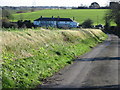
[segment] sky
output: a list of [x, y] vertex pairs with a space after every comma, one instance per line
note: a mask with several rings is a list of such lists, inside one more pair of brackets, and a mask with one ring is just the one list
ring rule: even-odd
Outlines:
[[109, 1], [111, 0], [0, 0], [0, 6], [79, 6], [83, 5], [84, 6], [88, 6], [93, 2], [97, 2], [101, 5], [99, 6], [104, 6], [109, 5]]

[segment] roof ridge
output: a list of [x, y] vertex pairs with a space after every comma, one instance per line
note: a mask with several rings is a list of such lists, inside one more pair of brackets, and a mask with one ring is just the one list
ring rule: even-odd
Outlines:
[[54, 21], [52, 20], [57, 21], [72, 21], [72, 19], [68, 18], [62, 18], [50, 17], [41, 17], [43, 18], [39, 18], [33, 21], [41, 21], [39, 20], [45, 21], [43, 20], [48, 21], [52, 21], [50, 20]]

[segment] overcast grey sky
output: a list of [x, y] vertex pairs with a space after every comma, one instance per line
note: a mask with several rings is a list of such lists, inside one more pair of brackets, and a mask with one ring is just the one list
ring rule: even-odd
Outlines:
[[32, 5], [37, 6], [80, 6], [82, 4], [88, 6], [93, 2], [97, 2], [101, 5], [99, 6], [105, 6], [109, 4], [108, 2], [111, 0], [0, 0], [0, 6], [34, 6]]

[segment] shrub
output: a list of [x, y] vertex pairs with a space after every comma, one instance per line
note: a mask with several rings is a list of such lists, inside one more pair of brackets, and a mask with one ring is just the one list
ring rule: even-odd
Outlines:
[[82, 27], [85, 28], [92, 28], [93, 24], [93, 21], [90, 19], [85, 20], [82, 24]]
[[12, 23], [8, 21], [10, 20], [6, 19], [2, 19], [2, 28], [17, 28], [18, 27], [16, 23]]

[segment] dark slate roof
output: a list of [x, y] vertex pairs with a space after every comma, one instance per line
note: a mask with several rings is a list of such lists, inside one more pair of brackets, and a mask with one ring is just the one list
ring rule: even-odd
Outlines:
[[39, 18], [35, 20], [33, 21], [73, 21], [69, 18]]

